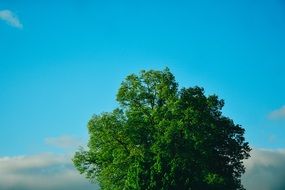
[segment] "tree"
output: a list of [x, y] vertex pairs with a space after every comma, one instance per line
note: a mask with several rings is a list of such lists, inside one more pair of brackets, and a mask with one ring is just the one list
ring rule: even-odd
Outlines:
[[93, 116], [88, 124], [90, 137], [87, 150], [81, 149], [75, 153], [73, 160], [74, 164], [79, 171], [92, 181], [99, 182], [102, 190], [120, 190], [124, 189], [145, 190], [154, 190], [158, 189], [169, 190], [230, 190], [243, 189], [240, 178], [245, 170], [243, 160], [249, 158], [250, 147], [243, 136], [245, 130], [239, 125], [235, 124], [230, 118], [223, 116], [221, 110], [224, 105], [224, 101], [219, 99], [216, 95], [205, 96], [203, 88], [197, 87], [179, 89], [172, 73], [167, 68], [162, 71], [141, 71], [139, 75], [129, 75], [122, 83], [117, 95], [119, 107], [111, 112]]

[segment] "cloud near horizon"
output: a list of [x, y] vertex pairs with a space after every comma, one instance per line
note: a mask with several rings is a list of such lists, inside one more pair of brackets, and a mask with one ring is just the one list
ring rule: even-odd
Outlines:
[[251, 153], [251, 158], [245, 161], [246, 173], [242, 177], [242, 182], [247, 190], [284, 190], [285, 188], [285, 180], [284, 182], [285, 176], [285, 149], [277, 150], [253, 149]]
[[270, 114], [269, 112], [268, 118], [272, 120], [283, 119], [285, 119], [285, 106], [284, 106], [280, 108], [271, 112]]
[[81, 189], [90, 190], [99, 189], [96, 185], [92, 184], [76, 171], [73, 166], [71, 161], [71, 157], [66, 155], [46, 154], [38, 154], [40, 155], [26, 156], [4, 157], [0, 157], [0, 189], [11, 190], [60, 190], [64, 189], [75, 190]]
[[9, 25], [17, 28], [21, 28], [19, 29], [23, 28], [23, 26], [19, 19], [18, 18], [12, 11], [8, 10], [0, 10], [0, 20], [2, 20], [9, 24]]
[[[75, 190], [81, 189], [90, 190], [94, 190], [99, 189], [98, 185], [92, 184], [75, 170], [71, 161], [71, 156], [66, 154], [57, 154], [45, 153], [36, 155], [28, 156], [0, 157], [0, 189], [11, 190], [60, 190], [64, 189]], [[246, 172], [242, 177], [242, 182], [247, 190], [285, 190], [285, 149], [281, 150], [274, 150], [254, 149], [251, 153], [251, 158], [245, 161]]]

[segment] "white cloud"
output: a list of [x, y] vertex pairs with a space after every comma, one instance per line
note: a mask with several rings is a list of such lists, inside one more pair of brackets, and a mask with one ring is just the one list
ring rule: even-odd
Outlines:
[[23, 26], [18, 18], [12, 11], [8, 10], [0, 10], [0, 20], [2, 20], [6, 22], [10, 25], [17, 28], [23, 28]]
[[82, 144], [82, 140], [76, 137], [68, 135], [62, 135], [64, 136], [54, 137], [49, 137], [45, 139], [45, 143], [48, 145], [50, 145], [61, 148], [76, 148]]
[[71, 162], [71, 157], [66, 155], [46, 154], [39, 154], [41, 155], [27, 156], [5, 157], [0, 157], [0, 189], [11, 190], [39, 190], [37, 189], [46, 190], [60, 190], [64, 189], [75, 190], [81, 189], [90, 190], [98, 189], [98, 186], [92, 184], [82, 176], [75, 170]]
[[280, 108], [271, 112], [268, 116], [268, 118], [274, 120], [278, 119], [282, 119], [285, 118], [285, 106], [284, 106]]
[[[81, 175], [74, 168], [71, 161], [71, 156], [45, 153], [37, 155], [29, 156], [0, 157], [0, 189], [7, 190], [60, 190], [64, 189], [75, 190], [81, 189], [90, 190], [99, 190], [98, 186], [90, 183]], [[245, 160], [246, 172], [242, 177], [242, 182], [247, 190], [285, 190], [285, 149], [277, 150], [254, 149], [251, 153], [251, 159]]]
[[245, 161], [246, 171], [242, 178], [242, 182], [247, 190], [284, 190], [285, 188], [285, 180], [284, 182], [285, 176], [285, 149], [278, 150], [274, 150], [254, 149], [251, 153], [251, 158]]

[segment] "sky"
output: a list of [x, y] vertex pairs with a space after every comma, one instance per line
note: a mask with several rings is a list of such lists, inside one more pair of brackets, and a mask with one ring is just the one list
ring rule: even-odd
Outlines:
[[[203, 86], [207, 95], [216, 94], [226, 102], [222, 112], [246, 129], [245, 137], [253, 149], [251, 158], [245, 162], [247, 169], [242, 182], [248, 190], [280, 190], [285, 188], [284, 180], [285, 142], [285, 76], [285, 0], [239, 0], [161, 1], [157, 0], [131, 1], [92, 1], [66, 0], [60, 1], [0, 0], [0, 169], [0, 189], [14, 190], [23, 189], [96, 189], [97, 185], [92, 185], [75, 171], [70, 160], [75, 150], [80, 146], [85, 146], [88, 139], [86, 124], [92, 115], [110, 111], [117, 106], [115, 99], [118, 88], [127, 75], [150, 69], [161, 70], [168, 67], [175, 76], [180, 87]], [[51, 185], [46, 179], [51, 176], [58, 176]]]

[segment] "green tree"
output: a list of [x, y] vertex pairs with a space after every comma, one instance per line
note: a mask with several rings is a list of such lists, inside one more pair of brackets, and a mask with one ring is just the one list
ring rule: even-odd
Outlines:
[[158, 189], [169, 190], [230, 190], [243, 189], [240, 178], [244, 171], [243, 160], [249, 158], [250, 147], [243, 137], [244, 129], [239, 125], [235, 124], [230, 118], [223, 116], [221, 110], [225, 102], [215, 95], [205, 96], [203, 88], [198, 87], [178, 89], [178, 85], [169, 69], [161, 71], [141, 71], [139, 75], [130, 75], [122, 83], [117, 95], [119, 107], [111, 112], [93, 116], [88, 124], [90, 137], [87, 150], [82, 149], [76, 152], [73, 160], [74, 164], [79, 171], [92, 181], [98, 182], [102, 190], [121, 190], [125, 189], [144, 190], [154, 190]]

